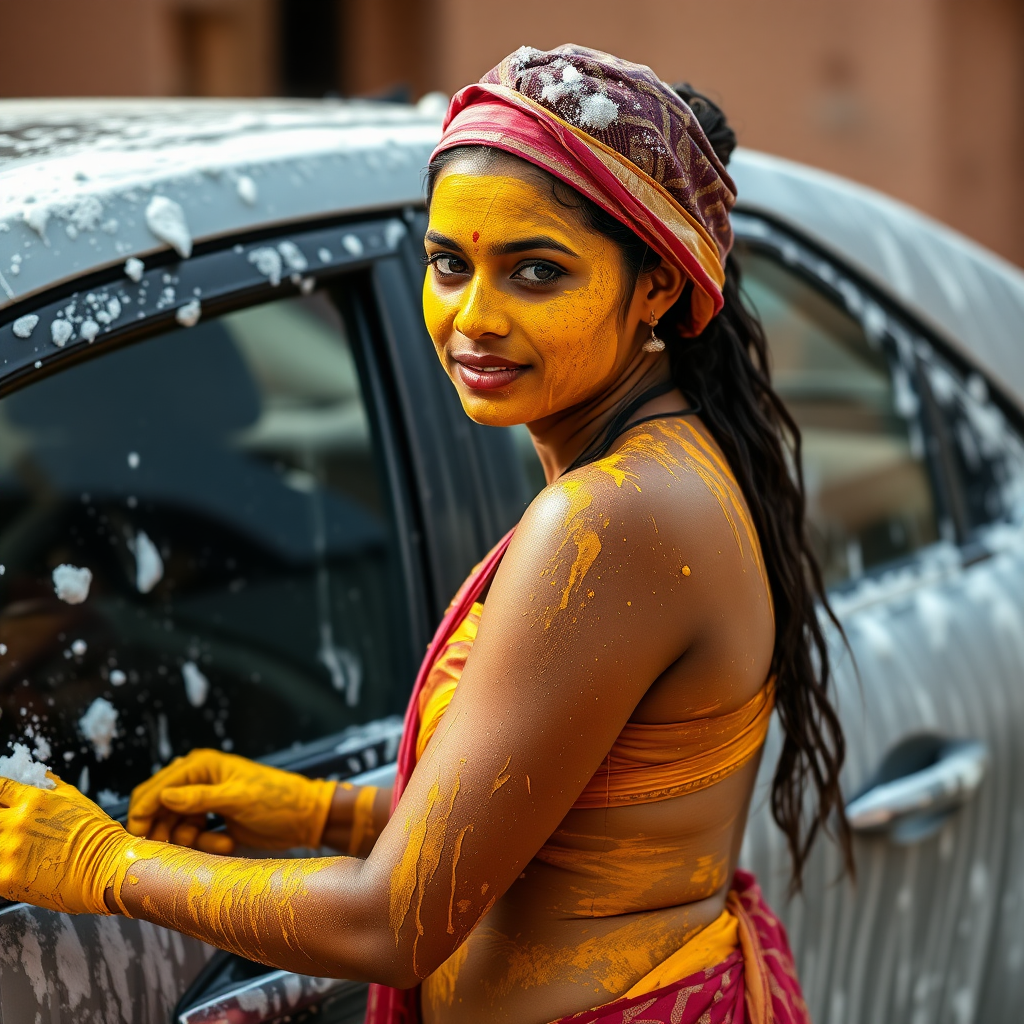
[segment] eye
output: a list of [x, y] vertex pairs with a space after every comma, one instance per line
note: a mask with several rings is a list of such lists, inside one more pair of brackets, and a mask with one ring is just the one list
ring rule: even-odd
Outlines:
[[439, 252], [429, 255], [424, 258], [425, 263], [434, 267], [437, 273], [442, 277], [458, 276], [467, 273], [468, 265], [464, 260], [448, 253]]
[[554, 264], [544, 261], [538, 261], [525, 264], [518, 268], [513, 277], [518, 278], [529, 284], [545, 284], [552, 283], [565, 274], [563, 270]]

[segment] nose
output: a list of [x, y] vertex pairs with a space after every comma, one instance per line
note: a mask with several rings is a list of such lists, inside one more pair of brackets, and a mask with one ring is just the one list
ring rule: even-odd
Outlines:
[[456, 331], [465, 337], [474, 340], [488, 336], [497, 337], [506, 337], [510, 330], [510, 321], [500, 291], [489, 285], [482, 274], [476, 273], [472, 278], [464, 294], [463, 301], [455, 318], [453, 326]]

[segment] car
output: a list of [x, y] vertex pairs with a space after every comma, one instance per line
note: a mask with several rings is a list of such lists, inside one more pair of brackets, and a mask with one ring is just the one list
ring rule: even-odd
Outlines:
[[[122, 819], [132, 787], [194, 746], [213, 746], [318, 776], [387, 781], [416, 664], [449, 599], [473, 564], [518, 518], [544, 481], [525, 428], [493, 429], [469, 422], [435, 357], [420, 314], [424, 166], [439, 135], [443, 103], [431, 95], [417, 105], [340, 101], [2, 101], [0, 112], [0, 740], [23, 745]], [[1024, 688], [1024, 274], [998, 257], [899, 203], [833, 175], [741, 148], [731, 162], [740, 197], [733, 218], [746, 298], [765, 324], [776, 386], [802, 431], [810, 529], [841, 630], [829, 626], [848, 755], [843, 782], [856, 844], [857, 880], [843, 879], [836, 845], [816, 843], [800, 894], [790, 894], [785, 844], [766, 800], [779, 733], [771, 731], [742, 852], [786, 923], [813, 1019], [831, 1024], [1014, 1021], [1024, 1000]], [[20, 904], [0, 908], [0, 1018], [6, 1021], [183, 1022], [360, 1021], [365, 986], [274, 971], [149, 924], [119, 917], [66, 917]]]

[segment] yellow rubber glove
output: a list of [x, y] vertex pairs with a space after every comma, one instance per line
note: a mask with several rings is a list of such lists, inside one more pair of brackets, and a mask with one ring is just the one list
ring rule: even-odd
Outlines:
[[[175, 761], [132, 791], [127, 828], [134, 835], [226, 855], [232, 853], [236, 843], [270, 849], [320, 846], [337, 783], [315, 780], [215, 750], [199, 749]], [[213, 812], [226, 818], [228, 835], [204, 831], [205, 815]]]
[[56, 783], [55, 790], [42, 790], [7, 779], [0, 779], [0, 897], [67, 913], [110, 914], [103, 897], [107, 888], [119, 893], [125, 873], [134, 860], [135, 849], [142, 841], [131, 837], [122, 826], [72, 786], [49, 774]]

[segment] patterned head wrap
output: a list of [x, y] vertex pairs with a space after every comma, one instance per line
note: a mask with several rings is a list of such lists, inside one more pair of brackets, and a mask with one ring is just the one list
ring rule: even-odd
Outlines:
[[724, 261], [733, 241], [728, 213], [735, 201], [735, 187], [689, 106], [649, 68], [589, 48], [568, 44], [547, 52], [523, 46], [482, 77], [479, 83], [465, 87], [451, 99], [441, 140], [431, 157], [457, 146], [482, 145], [498, 148], [525, 159], [560, 178], [631, 229], [659, 255], [682, 270], [693, 283], [690, 333], [698, 334], [723, 305]]

